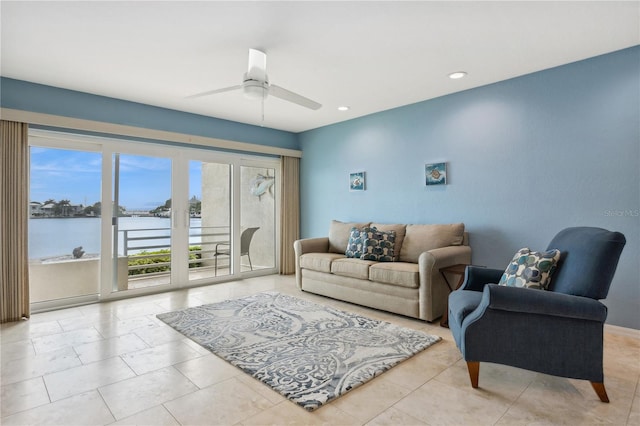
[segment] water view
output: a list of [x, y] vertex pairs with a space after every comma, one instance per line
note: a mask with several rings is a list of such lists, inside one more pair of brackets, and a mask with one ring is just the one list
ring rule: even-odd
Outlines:
[[[179, 155], [168, 151], [166, 157], [156, 157], [153, 149], [143, 149], [149, 155], [118, 152], [107, 155], [99, 144], [89, 143], [87, 151], [63, 140], [60, 148], [32, 145], [30, 151], [29, 246], [30, 299], [31, 303], [56, 301], [171, 284], [174, 278], [184, 282], [200, 282], [247, 271], [275, 268], [275, 189], [276, 161], [267, 163], [272, 167], [239, 165], [239, 179], [233, 180], [233, 163], [220, 160], [202, 161], [192, 157], [188, 162], [173, 162]], [[236, 223], [243, 229], [253, 229], [257, 236], [240, 244], [239, 254], [230, 244], [230, 224]], [[113, 240], [117, 257], [110, 274], [102, 274], [103, 260], [113, 258], [114, 252], [101, 252], [103, 246], [111, 246]], [[119, 216], [117, 228], [111, 225], [111, 210], [103, 217], [102, 200], [113, 206], [113, 211]], [[172, 229], [172, 196], [178, 196], [179, 222]], [[171, 253], [171, 242], [190, 242], [188, 248]], [[110, 179], [103, 179], [102, 174], [106, 162], [111, 170]], [[232, 203], [232, 196], [236, 191], [240, 194], [238, 204]], [[102, 282], [103, 275], [109, 275], [111, 283]], [[59, 143], [45, 139], [44, 145]], [[189, 230], [185, 225], [189, 216]]]
[[[29, 258], [36, 259], [72, 255], [74, 248], [82, 246], [82, 250], [88, 255], [96, 255], [100, 253], [100, 217], [81, 217], [79, 218], [62, 218], [30, 219], [29, 224]], [[141, 234], [137, 232], [136, 236], [144, 235], [149, 236], [170, 235], [169, 227], [171, 223], [169, 218], [159, 217], [120, 217], [119, 222], [119, 231], [138, 229], [154, 229]], [[197, 228], [201, 226], [201, 218], [192, 218], [189, 226]], [[189, 244], [200, 244], [200, 237], [190, 237]], [[154, 244], [169, 244], [169, 238], [154, 241]], [[120, 238], [120, 252], [123, 253], [122, 238]], [[130, 251], [130, 255], [136, 251]]]

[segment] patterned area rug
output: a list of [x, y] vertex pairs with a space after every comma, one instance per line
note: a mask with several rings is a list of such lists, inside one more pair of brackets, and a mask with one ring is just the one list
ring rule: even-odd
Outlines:
[[162, 321], [227, 361], [268, 385], [292, 401], [311, 411], [381, 374], [395, 365], [439, 341], [439, 337], [313, 303], [276, 292], [265, 292], [247, 297], [156, 315]]

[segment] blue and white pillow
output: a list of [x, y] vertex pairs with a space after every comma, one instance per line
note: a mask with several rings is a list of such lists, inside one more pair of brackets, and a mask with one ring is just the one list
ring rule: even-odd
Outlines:
[[514, 256], [501, 278], [498, 284], [504, 286], [540, 289], [546, 290], [550, 283], [552, 275], [556, 268], [558, 260], [560, 259], [560, 251], [556, 249], [549, 250], [544, 252], [538, 252], [532, 251], [528, 248], [521, 248]]
[[361, 258], [363, 251], [363, 234], [362, 230], [356, 227], [351, 227], [350, 235], [345, 253], [346, 256], [350, 258]]
[[374, 226], [373, 228], [364, 228], [362, 231], [362, 247], [363, 252], [360, 259], [365, 260], [370, 260], [384, 262], [389, 262], [394, 261], [395, 251], [395, 241], [396, 235], [395, 231], [391, 231], [385, 232], [377, 230]]

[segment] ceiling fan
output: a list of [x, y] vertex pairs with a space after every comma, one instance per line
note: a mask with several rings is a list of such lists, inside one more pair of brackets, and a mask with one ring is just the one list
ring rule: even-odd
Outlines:
[[266, 54], [259, 50], [253, 49], [249, 49], [248, 66], [248, 70], [244, 75], [242, 84], [224, 88], [212, 90], [189, 96], [187, 98], [194, 98], [237, 90], [242, 90], [245, 96], [252, 99], [264, 99], [269, 95], [282, 99], [313, 110], [319, 109], [322, 105], [312, 100], [295, 93], [276, 85], [269, 83], [268, 77], [266, 71]]

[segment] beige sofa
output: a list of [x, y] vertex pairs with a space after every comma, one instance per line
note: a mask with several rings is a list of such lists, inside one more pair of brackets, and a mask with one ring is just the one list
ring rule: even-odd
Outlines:
[[[464, 230], [464, 224], [450, 224], [418, 225], [363, 223], [346, 223], [333, 220], [328, 237], [301, 239], [294, 243], [296, 262], [296, 282], [300, 290], [428, 321], [432, 321], [442, 316], [446, 309], [449, 289], [439, 269], [455, 264], [471, 264], [471, 249], [468, 244], [468, 235]], [[374, 227], [383, 232], [395, 231], [394, 261], [380, 262], [345, 256], [352, 227], [358, 228]]]

